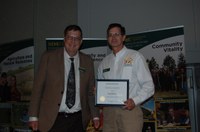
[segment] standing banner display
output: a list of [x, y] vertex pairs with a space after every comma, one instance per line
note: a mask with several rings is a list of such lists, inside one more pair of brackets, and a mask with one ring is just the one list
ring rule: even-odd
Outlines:
[[28, 127], [28, 103], [30, 100], [34, 77], [34, 46], [33, 39], [25, 39], [27, 40], [22, 40], [4, 44], [0, 45], [0, 76], [1, 74], [0, 83], [0, 131], [11, 131], [10, 128], [14, 129], [14, 131], [17, 129], [23, 130]]
[[[7, 80], [8, 85], [11, 83], [9, 79], [12, 77], [10, 76], [15, 76], [16, 78], [16, 82], [17, 88], [19, 91], [21, 95], [20, 100], [23, 101], [29, 101], [30, 99], [31, 92], [33, 83], [34, 75], [34, 52], [33, 39], [28, 39], [26, 40], [18, 41], [11, 43], [0, 45], [0, 73], [3, 74], [7, 74]], [[14, 101], [16, 100], [12, 100], [10, 101]], [[8, 101], [10, 100], [5, 100]]]
[[[143, 104], [142, 103], [142, 108], [144, 115], [144, 123], [143, 132], [156, 132], [163, 131], [167, 132], [174, 131], [191, 132], [191, 127], [190, 123], [189, 110], [188, 98], [186, 84], [186, 73], [185, 69], [186, 64], [185, 59], [184, 26], [176, 26], [178, 27], [173, 27], [143, 32], [140, 33], [127, 35], [125, 42], [125, 44], [128, 48], [136, 50], [143, 54], [146, 59], [148, 65], [151, 72], [155, 87], [155, 95]], [[81, 51], [91, 56], [94, 61], [95, 69], [95, 73], [97, 76], [97, 69], [99, 64], [103, 58], [111, 52], [108, 46], [106, 39], [92, 38], [84, 38], [82, 46]], [[63, 47], [63, 38], [46, 38], [47, 46], [47, 50], [51, 50], [56, 48]], [[88, 128], [88, 132], [93, 130], [90, 123], [90, 125]]]
[[127, 40], [126, 38], [125, 45], [129, 48], [134, 49], [138, 51], [143, 54], [146, 59], [148, 65], [152, 75], [155, 87], [155, 93], [154, 97], [149, 100], [142, 105], [144, 116], [145, 121], [143, 129], [144, 132], [149, 131], [177, 131], [175, 130], [184, 131], [191, 131], [191, 127], [189, 113], [189, 108], [187, 91], [186, 82], [186, 67], [185, 54], [184, 31], [184, 26], [178, 26], [174, 27], [144, 32], [131, 35], [127, 35]]

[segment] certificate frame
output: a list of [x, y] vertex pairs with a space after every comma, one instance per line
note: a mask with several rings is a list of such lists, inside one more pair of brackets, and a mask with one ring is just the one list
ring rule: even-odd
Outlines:
[[96, 82], [96, 88], [95, 105], [98, 106], [124, 106], [124, 101], [126, 101], [129, 97], [129, 80], [123, 79], [97, 79]]

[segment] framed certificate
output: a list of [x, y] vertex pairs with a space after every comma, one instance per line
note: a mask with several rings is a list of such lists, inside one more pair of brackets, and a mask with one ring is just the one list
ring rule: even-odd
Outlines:
[[99, 106], [104, 106], [108, 105], [113, 106], [120, 106], [124, 105], [124, 101], [126, 101], [129, 97], [129, 80], [111, 80], [97, 79], [96, 94], [96, 105]]

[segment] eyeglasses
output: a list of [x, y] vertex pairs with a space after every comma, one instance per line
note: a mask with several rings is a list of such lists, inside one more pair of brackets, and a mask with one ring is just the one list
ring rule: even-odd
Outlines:
[[77, 37], [69, 36], [67, 34], [66, 38], [67, 40], [76, 41], [76, 42], [81, 41], [81, 37]]
[[120, 33], [110, 33], [109, 32], [108, 37], [118, 37], [123, 34]]

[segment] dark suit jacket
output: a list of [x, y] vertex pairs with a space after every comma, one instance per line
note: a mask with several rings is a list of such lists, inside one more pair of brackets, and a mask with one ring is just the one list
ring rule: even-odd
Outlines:
[[[31, 100], [29, 110], [29, 116], [34, 117], [38, 117], [39, 119], [39, 130], [43, 132], [47, 132], [52, 126], [53, 125], [59, 110], [60, 105], [63, 94], [64, 88], [64, 52], [63, 48], [52, 51], [49, 51], [44, 53], [41, 59], [38, 72], [36, 76], [35, 77], [34, 83]], [[94, 87], [95, 83], [94, 70], [94, 66], [91, 57], [80, 52], [79, 51], [80, 63], [80, 70], [79, 68], [80, 76], [80, 95], [82, 111], [82, 120], [85, 130], [87, 126], [89, 121], [92, 117], [99, 116], [98, 113], [99, 114], [98, 108], [94, 108]]]

